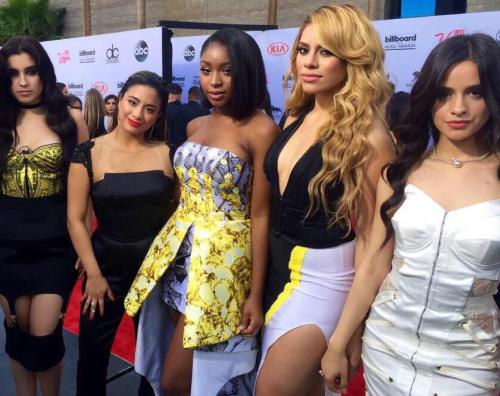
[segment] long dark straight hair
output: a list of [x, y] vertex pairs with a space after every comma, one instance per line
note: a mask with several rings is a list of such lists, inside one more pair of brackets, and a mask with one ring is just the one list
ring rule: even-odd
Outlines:
[[[440, 86], [451, 68], [461, 62], [470, 60], [476, 63], [478, 69], [482, 94], [490, 113], [490, 117], [486, 124], [478, 134], [477, 141], [481, 146], [488, 147], [492, 153], [498, 154], [500, 150], [500, 45], [490, 36], [483, 34], [471, 34], [473, 35], [456, 36], [446, 40], [434, 48], [425, 62], [410, 94], [410, 104], [408, 112], [400, 125], [393, 130], [397, 140], [398, 155], [397, 159], [386, 167], [386, 178], [393, 190], [393, 194], [381, 207], [381, 216], [386, 227], [385, 245], [394, 232], [390, 219], [389, 212], [400, 205], [404, 198], [404, 189], [407, 183], [408, 176], [414, 166], [422, 160], [431, 136], [437, 143], [439, 139], [439, 132], [433, 123], [432, 110], [440, 91]], [[500, 181], [500, 164], [497, 170], [497, 176]]]
[[10, 93], [11, 89], [11, 81], [8, 75], [7, 61], [10, 56], [25, 53], [31, 57], [36, 65], [38, 73], [43, 84], [42, 102], [45, 113], [45, 120], [47, 125], [61, 140], [65, 165], [64, 174], [67, 170], [73, 150], [77, 142], [77, 126], [69, 112], [67, 99], [56, 86], [56, 78], [53, 66], [48, 55], [42, 46], [36, 39], [25, 36], [11, 38], [0, 50], [0, 59], [2, 75], [0, 82], [0, 92], [2, 92], [2, 104], [0, 108], [0, 178], [4, 171], [7, 156], [11, 148], [18, 143], [18, 138], [16, 126], [20, 110], [16, 100]]

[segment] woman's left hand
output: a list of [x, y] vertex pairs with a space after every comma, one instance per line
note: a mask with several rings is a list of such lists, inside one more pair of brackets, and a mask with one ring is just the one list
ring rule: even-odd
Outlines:
[[250, 295], [245, 302], [242, 312], [239, 329], [241, 335], [246, 336], [252, 336], [256, 335], [262, 326], [264, 321], [263, 314], [262, 302], [260, 297]]

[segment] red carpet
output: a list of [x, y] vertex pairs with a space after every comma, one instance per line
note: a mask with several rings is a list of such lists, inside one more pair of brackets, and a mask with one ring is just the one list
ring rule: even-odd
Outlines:
[[[118, 330], [112, 349], [112, 353], [124, 360], [132, 364], [134, 363], [135, 345], [135, 334], [132, 320], [125, 314]], [[69, 302], [64, 324], [65, 329], [76, 335], [79, 335], [79, 315], [81, 296], [81, 278], [76, 284]]]
[[[112, 353], [132, 364], [134, 363], [135, 345], [135, 334], [132, 320], [126, 314], [121, 323], [112, 348]], [[74, 289], [68, 307], [65, 319], [64, 327], [69, 331], [77, 335], [79, 334], [79, 312], [81, 296], [81, 280], [79, 280]], [[349, 385], [346, 395], [351, 396], [365, 396], [365, 391], [364, 382], [362, 374], [362, 370], [359, 370], [355, 377]]]

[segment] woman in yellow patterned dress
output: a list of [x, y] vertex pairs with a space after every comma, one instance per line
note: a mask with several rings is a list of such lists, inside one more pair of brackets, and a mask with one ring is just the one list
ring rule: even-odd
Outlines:
[[41, 44], [29, 36], [10, 39], [0, 50], [0, 64], [2, 68], [0, 90], [3, 96], [0, 100], [0, 239], [0, 302], [5, 313], [6, 351], [11, 360], [12, 371], [18, 395], [35, 396], [38, 381], [43, 396], [57, 396], [59, 392], [64, 347], [62, 335], [62, 320], [67, 300], [76, 279], [74, 266], [76, 258], [66, 227], [66, 176], [70, 157], [77, 142], [89, 138], [80, 111], [69, 108], [67, 100], [57, 88], [53, 65]]
[[[261, 54], [255, 41], [246, 33], [231, 29], [225, 29], [212, 34], [204, 44], [201, 52], [200, 85], [214, 111], [210, 115], [193, 120], [187, 127], [188, 140], [176, 151], [173, 164], [181, 186], [181, 195], [179, 207], [154, 241], [125, 302], [127, 313], [135, 315], [143, 303], [136, 358], [136, 369], [149, 377], [157, 393], [162, 391], [169, 395], [202, 395], [251, 394], [251, 385], [241, 379], [255, 366], [257, 344], [255, 337], [263, 322], [262, 297], [268, 246], [269, 186], [263, 171], [264, 155], [279, 131], [272, 120], [261, 111], [266, 93], [265, 73]], [[171, 337], [165, 337], [167, 325], [162, 325], [160, 311], [166, 311], [167, 307], [175, 323], [170, 332]], [[171, 338], [165, 351], [158, 347], [160, 340]], [[159, 341], [152, 347], [151, 338]], [[143, 342], [148, 337], [150, 346]]]

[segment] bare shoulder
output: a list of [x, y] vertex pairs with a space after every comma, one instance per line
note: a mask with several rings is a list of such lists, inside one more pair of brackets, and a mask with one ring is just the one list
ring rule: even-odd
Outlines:
[[394, 154], [393, 143], [390, 136], [389, 132], [387, 128], [382, 121], [378, 120], [374, 120], [372, 125], [372, 129], [368, 132], [367, 137], [368, 141], [372, 148], [375, 152], [379, 152], [387, 154], [394, 158]]
[[189, 139], [193, 134], [194, 134], [201, 129], [202, 129], [205, 124], [209, 119], [212, 115], [208, 115], [204, 116], [198, 117], [190, 121], [187, 125], [186, 130], [186, 134]]
[[277, 136], [279, 132], [279, 129], [274, 120], [264, 113], [260, 111], [254, 115], [245, 126], [245, 130], [247, 138], [252, 142], [269, 141], [269, 140], [273, 141]]
[[79, 110], [71, 107], [68, 107], [68, 111], [70, 115], [78, 125], [80, 122], [84, 122], [83, 115], [82, 111]]

